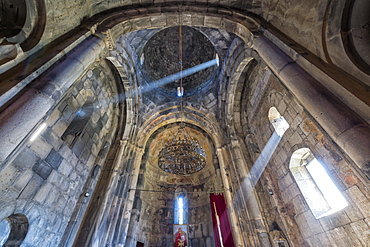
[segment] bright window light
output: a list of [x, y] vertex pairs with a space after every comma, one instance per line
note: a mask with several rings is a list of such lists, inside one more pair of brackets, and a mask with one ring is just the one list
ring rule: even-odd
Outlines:
[[312, 177], [319, 188], [324, 197], [326, 201], [329, 205], [331, 209], [326, 213], [323, 216], [332, 214], [348, 206], [348, 204], [343, 196], [330, 178], [326, 171], [320, 163], [319, 163], [315, 157], [313, 160], [306, 165], [306, 167]]
[[335, 185], [323, 166], [314, 156], [309, 148], [302, 148], [295, 151], [292, 156], [289, 166], [293, 176], [299, 188], [309, 207], [316, 219], [327, 216], [345, 208], [348, 204], [339, 189]]
[[178, 200], [178, 204], [179, 220], [179, 224], [183, 224], [184, 213], [183, 206], [184, 206], [183, 203], [183, 199], [181, 196]]
[[289, 128], [289, 124], [285, 119], [278, 111], [275, 107], [271, 107], [268, 114], [269, 119], [273, 126], [277, 134], [281, 137], [284, 135], [285, 131]]
[[46, 127], [47, 126], [46, 123], [44, 123], [39, 126], [39, 127], [31, 137], [30, 140], [31, 142], [35, 140], [41, 133]]

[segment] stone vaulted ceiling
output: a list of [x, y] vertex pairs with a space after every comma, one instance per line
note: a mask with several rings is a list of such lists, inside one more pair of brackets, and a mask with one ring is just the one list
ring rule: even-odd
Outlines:
[[[152, 181], [156, 177], [162, 183], [166, 183], [171, 187], [179, 182], [176, 175], [165, 174], [158, 167], [158, 154], [165, 144], [175, 133], [181, 121], [185, 121], [190, 116], [189, 111], [204, 111], [203, 114], [217, 115], [216, 99], [220, 89], [220, 82], [219, 77], [222, 66], [228, 55], [228, 49], [236, 36], [227, 32], [218, 29], [182, 26], [182, 34], [180, 35], [178, 26], [160, 29], [146, 29], [129, 33], [122, 36], [117, 40], [115, 50], [111, 53], [120, 56], [116, 59], [124, 62], [122, 47], [130, 47], [129, 53], [135, 58], [135, 68], [137, 72], [141, 93], [140, 110], [143, 117], [141, 123], [145, 122], [146, 115], [150, 116], [154, 115], [158, 117], [168, 115], [168, 109], [177, 108], [178, 114], [174, 122], [165, 122], [149, 139], [145, 147], [148, 149], [146, 174], [151, 174]], [[206, 168], [189, 177], [186, 183], [196, 186], [205, 182], [204, 178], [214, 174], [213, 160], [214, 150], [211, 137], [203, 130], [191, 124], [187, 124], [187, 129], [192, 137], [196, 138], [206, 151], [207, 155]], [[164, 85], [152, 87], [152, 82], [180, 72], [180, 37], [182, 37], [183, 71], [219, 57], [219, 63], [191, 75], [183, 78], [184, 98], [177, 97], [176, 90], [180, 83], [180, 78]], [[204, 99], [209, 97], [213, 97], [212, 108], [207, 107]]]
[[[149, 82], [157, 80], [171, 75], [180, 72], [181, 68], [180, 58], [182, 60], [182, 70], [186, 70], [216, 58], [216, 51], [212, 44], [205, 35], [195, 29], [184, 26], [180, 35], [179, 27], [172, 27], [161, 30], [148, 40], [144, 47], [141, 57], [143, 60], [142, 70], [144, 75], [146, 75]], [[196, 73], [183, 78], [182, 83], [185, 95], [192, 95], [198, 92], [214, 78], [216, 67], [212, 66]], [[160, 86], [160, 90], [170, 95], [176, 95], [176, 89], [180, 84], [180, 78], [173, 82]], [[182, 59], [180, 56], [180, 50], [182, 50]], [[183, 43], [180, 46], [180, 37]]]

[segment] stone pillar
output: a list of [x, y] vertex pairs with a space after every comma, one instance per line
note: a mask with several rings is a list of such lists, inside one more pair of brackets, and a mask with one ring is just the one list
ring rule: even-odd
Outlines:
[[309, 74], [269, 40], [263, 35], [256, 35], [253, 41], [253, 47], [284, 84], [297, 98], [312, 116], [337, 144], [341, 148], [345, 151], [348, 156], [361, 168], [368, 178], [370, 178], [370, 126], [362, 119], [328, 90], [318, 81]]
[[[128, 196], [126, 200], [125, 208], [123, 216], [127, 223], [126, 225], [121, 228], [123, 228], [121, 232], [127, 234], [128, 232], [128, 228], [130, 224], [130, 219], [133, 215], [131, 214], [137, 214], [137, 212], [132, 212], [135, 196], [136, 190], [130, 190]], [[135, 189], [137, 185], [138, 178], [140, 170], [141, 160], [142, 162], [142, 157], [144, 153], [144, 149], [136, 147], [136, 156], [133, 168], [131, 172], [131, 179], [130, 188]], [[122, 246], [130, 246], [133, 244], [131, 243], [127, 243], [126, 240], [129, 237], [126, 235], [121, 239]], [[135, 236], [135, 232], [133, 232], [131, 237]]]
[[[142, 149], [132, 145], [125, 140], [120, 142], [120, 148], [114, 161], [113, 170], [107, 183], [109, 185], [104, 195], [103, 201], [97, 213], [98, 216], [91, 227], [91, 231], [85, 244], [92, 246], [125, 246], [126, 236], [127, 233], [130, 215], [133, 203], [133, 198], [130, 197], [131, 193], [125, 200], [122, 196], [128, 188], [126, 186], [132, 186], [134, 180], [137, 181], [138, 173], [135, 177], [135, 170], [140, 171], [140, 163], [143, 153]], [[131, 158], [129, 154], [133, 149], [136, 153], [136, 157], [135, 161], [138, 160], [139, 164], [136, 170], [135, 169], [137, 163], [136, 161], [133, 167], [133, 171], [128, 171], [133, 173], [131, 180], [126, 178], [130, 175], [128, 174], [123, 174], [123, 170], [125, 170], [127, 165], [130, 165]], [[114, 237], [117, 230], [120, 234], [116, 240]], [[130, 193], [135, 192], [136, 191], [130, 191]]]
[[0, 113], [0, 163], [2, 163], [17, 146], [32, 132], [36, 125], [40, 124], [47, 114], [60, 100], [71, 86], [97, 58], [105, 47], [104, 41], [95, 36], [90, 36], [83, 41], [63, 57], [60, 62], [50, 68], [42, 75], [36, 78], [35, 80], [25, 87], [24, 92], [17, 100]]
[[254, 187], [256, 182], [253, 182], [253, 177], [249, 170], [243, 155], [242, 152], [239, 141], [235, 140], [231, 140], [231, 144], [233, 152], [233, 159], [232, 163], [238, 168], [234, 168], [237, 176], [239, 176], [240, 182], [239, 187], [237, 192], [241, 199], [245, 205], [246, 209], [249, 219], [246, 219], [251, 221], [252, 233], [257, 235], [258, 240], [258, 245], [264, 247], [271, 247], [269, 236], [261, 212], [259, 203], [256, 196]]
[[230, 192], [232, 187], [231, 186], [228, 179], [228, 175], [226, 171], [227, 170], [227, 166], [225, 164], [225, 152], [224, 148], [217, 148], [217, 155], [219, 160], [220, 170], [224, 187], [225, 194], [226, 200], [228, 207], [229, 217], [231, 222], [230, 223], [233, 235], [233, 237], [235, 245], [239, 247], [244, 246], [243, 243], [240, 238], [243, 237], [238, 226], [237, 222], [238, 222], [237, 218], [233, 204], [233, 200], [231, 192]]
[[136, 148], [128, 143], [125, 139], [125, 141], [120, 140], [120, 148], [118, 153], [114, 161], [113, 172], [111, 177], [108, 182], [109, 186], [104, 199], [105, 201], [101, 211], [99, 213], [99, 221], [97, 225], [99, 228], [103, 226], [102, 231], [98, 233], [97, 238], [99, 242], [99, 245], [106, 246], [110, 246], [112, 243], [117, 224], [120, 220], [119, 217], [124, 209], [125, 204], [126, 200], [122, 198], [122, 194], [126, 191], [122, 191], [122, 188], [125, 187], [128, 182], [125, 178], [129, 175], [123, 173], [125, 166], [130, 165], [129, 158], [129, 154], [131, 150]]

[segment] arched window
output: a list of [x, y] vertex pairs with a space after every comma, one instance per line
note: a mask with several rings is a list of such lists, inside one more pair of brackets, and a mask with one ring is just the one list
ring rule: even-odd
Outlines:
[[175, 212], [174, 216], [175, 216], [174, 222], [175, 220], [174, 224], [186, 224], [188, 223], [187, 216], [188, 216], [187, 211], [187, 207], [186, 196], [185, 198], [184, 194], [181, 194], [176, 197], [175, 206]]
[[289, 127], [289, 125], [287, 121], [285, 119], [278, 111], [275, 107], [271, 107], [268, 114], [268, 117], [274, 128], [277, 134], [281, 137], [282, 137], [285, 132]]
[[64, 141], [72, 148], [78, 139], [83, 134], [88, 122], [90, 119], [93, 113], [94, 108], [92, 104], [90, 102], [86, 102], [82, 107], [76, 114], [76, 115], [63, 134], [61, 138]]
[[312, 212], [317, 219], [329, 215], [342, 209], [348, 205], [343, 196], [333, 182], [322, 165], [313, 155], [310, 149], [306, 148], [301, 148], [293, 153], [290, 163], [290, 169], [297, 184]]
[[178, 200], [178, 210], [179, 224], [183, 224], [184, 222], [184, 199], [183, 197], [179, 197]]

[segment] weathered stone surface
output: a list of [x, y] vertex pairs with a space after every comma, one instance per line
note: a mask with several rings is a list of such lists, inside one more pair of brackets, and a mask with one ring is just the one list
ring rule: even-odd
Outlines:
[[53, 149], [51, 151], [45, 159], [45, 160], [53, 169], [58, 170], [59, 166], [63, 159], [63, 157], [57, 152]]
[[[81, 240], [81, 246], [87, 244], [76, 235], [88, 204], [99, 205], [89, 211], [83, 228], [87, 237], [90, 229], [99, 229], [93, 237], [98, 247], [114, 243], [118, 246], [135, 245], [135, 240], [143, 241], [148, 246], [169, 246], [172, 242], [174, 216], [173, 194], [177, 191], [186, 194], [189, 200], [189, 234], [192, 246], [214, 246], [207, 195], [209, 191], [224, 191], [230, 207], [232, 227], [242, 236], [235, 236], [238, 246], [253, 246], [259, 234], [261, 243], [266, 243], [271, 225], [282, 231], [292, 246], [365, 246], [368, 242], [370, 200], [367, 178], [362, 173], [368, 173], [368, 159], [361, 157], [368, 157], [368, 91], [365, 86], [370, 81], [366, 70], [359, 68], [342, 39], [345, 35], [345, 1], [259, 1], [218, 1], [214, 0], [172, 1], [127, 0], [55, 1], [47, 0], [35, 19], [33, 8], [28, 8], [31, 13], [20, 35], [9, 39], [24, 48], [19, 39], [26, 39], [32, 30], [31, 26], [45, 18], [46, 25], [41, 39], [33, 50], [26, 51], [0, 68], [1, 73], [13, 67], [14, 75], [1, 75], [1, 100], [7, 88], [31, 73], [29, 86], [1, 107], [0, 125], [0, 163], [1, 215], [0, 220], [14, 213], [23, 213], [29, 218], [30, 228], [23, 246], [70, 246], [75, 238]], [[154, 90], [145, 91], [140, 62], [140, 57], [143, 46], [157, 29], [181, 24], [191, 26], [205, 35], [214, 47], [220, 60], [217, 76], [194, 96], [182, 99], [185, 112], [181, 115], [178, 98], [163, 95]], [[289, 168], [293, 151], [306, 146], [323, 165], [350, 205], [333, 215], [315, 219]], [[161, 129], [184, 121], [192, 135], [208, 148], [207, 169], [190, 177], [179, 177], [161, 173], [156, 165], [163, 142], [175, 132]], [[268, 118], [268, 110], [274, 106], [291, 125], [273, 149], [266, 148], [275, 130]], [[234, 194], [240, 190], [240, 183], [259, 157], [264, 158], [264, 169], [249, 197]], [[66, 141], [61, 137], [85, 102], [93, 102], [94, 108], [92, 115], [84, 126]], [[296, 65], [300, 66], [324, 87], [306, 88], [302, 95], [282, 84], [276, 76], [286, 75], [294, 87], [302, 88], [307, 77], [293, 72]], [[104, 46], [100, 32], [112, 27], [116, 50], [100, 53]], [[277, 46], [262, 59], [260, 55], [267, 49], [259, 49], [258, 38], [264, 35]], [[27, 139], [43, 120], [47, 123], [48, 128], [31, 143]], [[69, 51], [86, 38], [95, 40], [94, 44], [82, 46], [73, 50], [73, 57]], [[131, 186], [164, 192], [129, 192]], [[102, 167], [101, 176], [90, 176], [95, 165]], [[340, 106], [344, 103], [366, 121], [361, 121], [345, 107]], [[45, 63], [50, 70], [35, 71], [35, 67]], [[82, 193], [95, 190], [95, 197], [81, 197]], [[138, 198], [135, 211], [131, 206], [135, 193]], [[323, 96], [327, 97], [327, 102], [311, 103]], [[56, 66], [50, 67], [53, 63], [48, 60], [57, 54]], [[117, 62], [106, 66], [105, 56]], [[288, 60], [281, 60], [278, 55], [285, 52]], [[136, 185], [134, 178], [140, 172], [140, 183]], [[163, 70], [169, 69], [161, 63], [154, 65]], [[324, 86], [338, 96], [339, 100], [325, 90]], [[258, 235], [251, 224], [258, 222]], [[89, 28], [99, 22], [96, 32]], [[362, 28], [349, 31], [363, 34]], [[353, 161], [358, 163], [362, 171], [353, 166]], [[223, 154], [216, 154], [215, 150], [226, 150]], [[254, 23], [255, 14], [261, 25]], [[337, 102], [329, 109], [328, 102]], [[37, 58], [30, 56], [38, 50]], [[233, 34], [247, 41], [247, 45]], [[178, 52], [174, 51], [176, 65]], [[201, 56], [201, 51], [191, 59]], [[355, 118], [354, 125], [347, 124]], [[127, 32], [128, 37], [119, 37]], [[104, 238], [110, 241], [100, 243]]]
[[[38, 120], [35, 116], [45, 114], [47, 110], [51, 107], [52, 103], [48, 98], [31, 90], [25, 94], [23, 99], [24, 103], [20, 102], [17, 104], [13, 104], [12, 107], [7, 109], [7, 111], [1, 113], [0, 130], [0, 148], [2, 151], [0, 154], [0, 162], [2, 162], [10, 153], [23, 139], [31, 130], [33, 126], [35, 126]], [[25, 102], [27, 102], [25, 107]]]
[[41, 160], [39, 160], [32, 168], [32, 170], [42, 178], [45, 180], [46, 180], [52, 171], [53, 168], [47, 163]]
[[42, 184], [43, 184], [44, 180], [43, 178], [36, 174], [33, 174], [32, 178], [29, 181], [26, 186], [23, 190], [21, 194], [20, 193], [20, 198], [25, 199], [32, 198], [37, 192]]
[[21, 152], [19, 153], [12, 163], [15, 166], [19, 168], [29, 168], [33, 166], [39, 158], [37, 155], [28, 148], [26, 148]]

